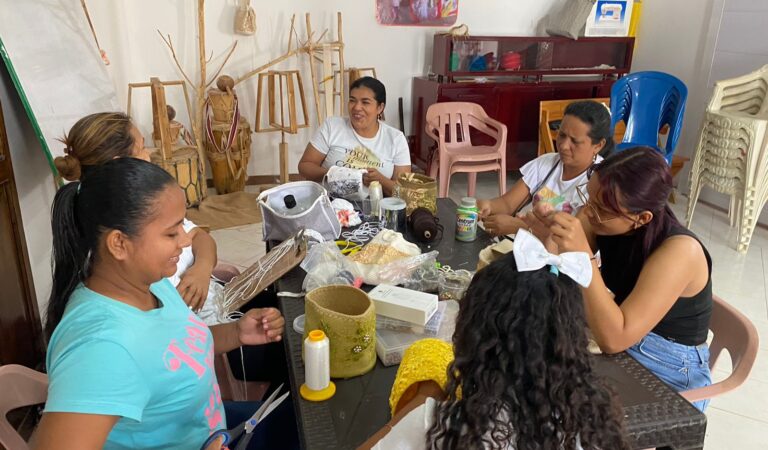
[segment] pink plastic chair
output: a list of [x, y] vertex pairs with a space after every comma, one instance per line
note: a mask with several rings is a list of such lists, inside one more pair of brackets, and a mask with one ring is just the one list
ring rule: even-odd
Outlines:
[[[439, 198], [448, 196], [450, 178], [454, 173], [461, 172], [468, 173], [468, 195], [472, 197], [475, 193], [477, 172], [498, 171], [500, 196], [506, 192], [506, 152], [507, 130], [505, 125], [489, 117], [480, 105], [466, 102], [444, 102], [431, 105], [426, 114], [426, 133], [438, 143], [437, 154], [433, 156], [430, 166], [430, 177], [439, 179]], [[470, 136], [470, 127], [495, 139], [495, 144], [490, 146], [472, 144]]]
[[723, 349], [727, 350], [730, 355], [732, 363], [731, 374], [724, 380], [709, 386], [684, 391], [680, 394], [689, 401], [694, 402], [712, 398], [737, 388], [746, 380], [752, 368], [756, 358], [759, 346], [759, 338], [756, 328], [747, 317], [719, 297], [713, 296], [713, 309], [710, 328], [714, 335], [710, 348], [710, 369], [714, 366]]
[[6, 416], [9, 411], [20, 407], [44, 403], [47, 399], [48, 377], [44, 374], [20, 365], [2, 365], [0, 369], [0, 409], [0, 443], [0, 447], [16, 450], [27, 450], [29, 447], [19, 434], [9, 423]]

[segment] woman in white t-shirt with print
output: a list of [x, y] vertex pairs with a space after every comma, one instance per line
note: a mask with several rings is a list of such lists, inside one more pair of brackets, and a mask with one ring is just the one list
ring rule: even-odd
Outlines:
[[371, 181], [379, 181], [386, 195], [391, 195], [396, 179], [400, 174], [410, 172], [411, 164], [408, 145], [403, 133], [380, 120], [386, 104], [386, 91], [384, 85], [377, 79], [370, 77], [363, 77], [354, 81], [350, 88], [348, 109], [349, 117], [328, 117], [309, 142], [298, 165], [299, 173], [308, 180], [320, 182], [332, 166], [361, 169], [367, 169], [367, 173], [363, 177], [363, 182], [367, 187]]
[[603, 104], [589, 100], [572, 103], [566, 107], [556, 139], [557, 152], [543, 155], [526, 164], [520, 169], [522, 176], [503, 196], [494, 199], [478, 201], [478, 207], [486, 231], [493, 235], [515, 234], [519, 227], [525, 227], [524, 221], [514, 215], [531, 199], [534, 205], [540, 202], [550, 203], [556, 210], [574, 214], [584, 205], [576, 191], [576, 187], [587, 181], [587, 170], [613, 149], [614, 144], [610, 113]]

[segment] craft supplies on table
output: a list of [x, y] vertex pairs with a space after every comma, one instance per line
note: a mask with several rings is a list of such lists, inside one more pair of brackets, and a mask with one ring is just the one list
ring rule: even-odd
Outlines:
[[376, 326], [377, 330], [388, 330], [400, 332], [406, 332], [425, 337], [433, 337], [437, 335], [444, 316], [447, 302], [438, 302], [438, 307], [436, 311], [424, 326], [417, 325], [410, 322], [395, 319], [381, 315], [377, 315], [376, 320]]
[[479, 216], [476, 199], [472, 197], [463, 197], [459, 206], [456, 210], [456, 227], [455, 238], [460, 241], [467, 242], [471, 242], [475, 240], [477, 236], [477, 225]]
[[348, 378], [365, 374], [375, 366], [376, 355], [375, 350], [375, 307], [368, 295], [361, 290], [350, 286], [333, 285], [318, 288], [307, 293], [305, 297], [305, 317], [304, 338], [308, 336], [310, 330], [322, 329], [330, 341], [330, 376], [334, 378]]
[[311, 330], [304, 341], [305, 383], [300, 386], [300, 393], [303, 398], [310, 401], [323, 401], [332, 397], [335, 393], [335, 384], [330, 381], [330, 343], [323, 330]]
[[471, 281], [473, 276], [472, 272], [465, 270], [451, 271], [453, 270], [443, 270], [440, 275], [440, 279], [438, 289], [438, 296], [440, 301], [450, 300], [454, 300], [458, 301], [462, 300]]
[[405, 232], [406, 220], [406, 202], [401, 199], [393, 197], [383, 198], [380, 202], [381, 218], [381, 227], [389, 229], [396, 232]]
[[376, 218], [377, 221], [380, 216], [380, 203], [383, 198], [383, 192], [381, 184], [377, 181], [372, 181], [369, 186], [370, 210], [369, 215]]
[[369, 292], [369, 296], [374, 303], [376, 307], [377, 314], [423, 326], [428, 322], [437, 310], [438, 304], [438, 298], [436, 295], [385, 284], [380, 284]]
[[[414, 342], [426, 338], [424, 335], [419, 335], [412, 332], [405, 332], [383, 329], [376, 330], [376, 353], [384, 366], [392, 366], [400, 363], [404, 353]], [[443, 302], [445, 307], [439, 329], [436, 338], [451, 343], [455, 328], [459, 307], [458, 303], [454, 301]]]

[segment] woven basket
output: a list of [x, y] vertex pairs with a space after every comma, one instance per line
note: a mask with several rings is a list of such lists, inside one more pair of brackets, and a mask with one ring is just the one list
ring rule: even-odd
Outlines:
[[394, 196], [400, 198], [406, 202], [406, 215], [410, 216], [413, 211], [420, 207], [426, 208], [433, 214], [437, 214], [437, 184], [436, 180], [424, 175], [413, 173], [400, 174], [396, 181]]
[[375, 327], [375, 307], [366, 292], [350, 286], [334, 285], [318, 288], [306, 294], [304, 338], [305, 340], [311, 330], [320, 329], [328, 336], [330, 343], [330, 376], [334, 378], [347, 378], [365, 374], [373, 368], [376, 362], [375, 343], [376, 336]]

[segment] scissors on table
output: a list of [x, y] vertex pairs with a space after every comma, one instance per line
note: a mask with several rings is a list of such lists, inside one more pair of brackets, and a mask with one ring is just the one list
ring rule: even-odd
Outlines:
[[[228, 449], [227, 444], [239, 438], [244, 432], [245, 434], [238, 442], [233, 450], [245, 450], [247, 447], [252, 437], [252, 433], [256, 426], [284, 401], [289, 396], [290, 391], [286, 392], [276, 399], [276, 398], [283, 385], [282, 383], [263, 403], [253, 415], [248, 420], [229, 430], [221, 429], [212, 433], [202, 446], [200, 450], [211, 450]], [[214, 443], [215, 446], [211, 447]]]

